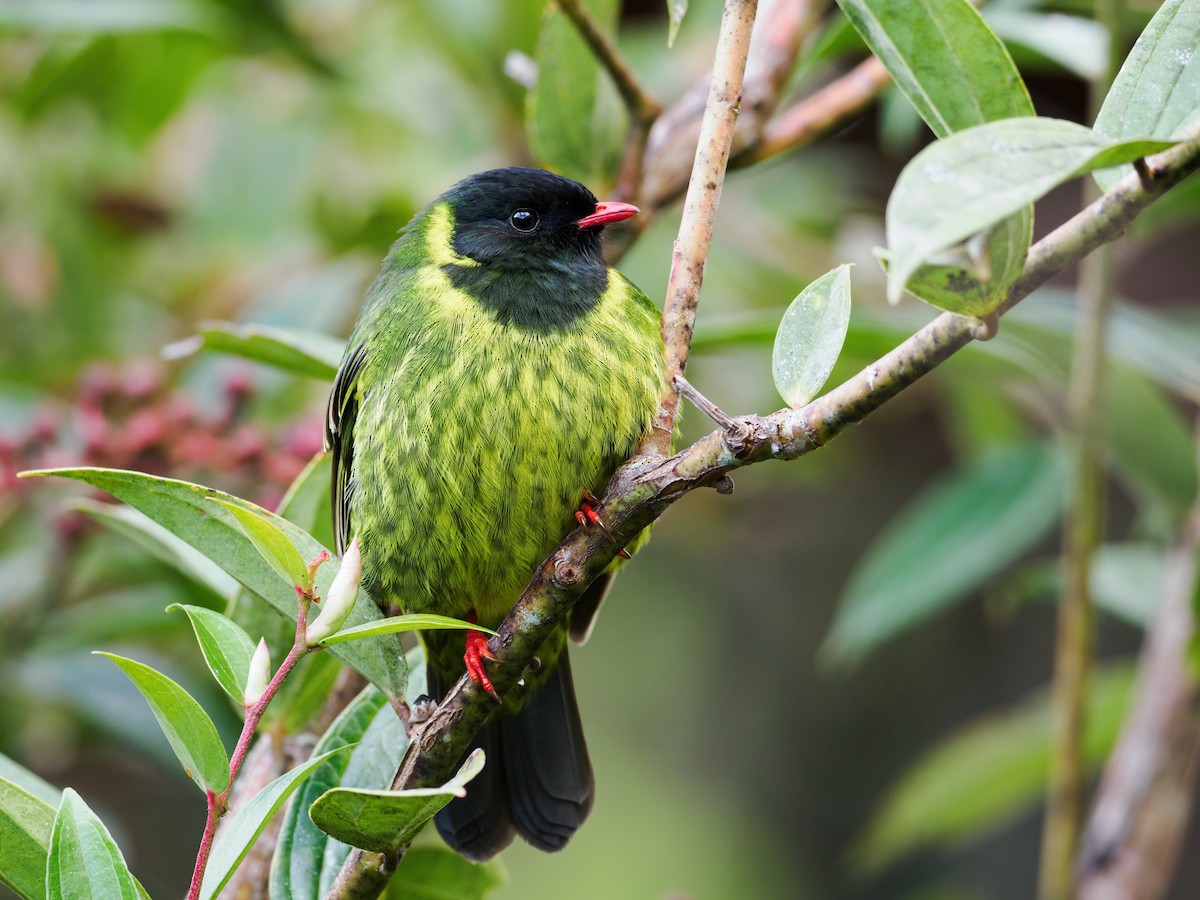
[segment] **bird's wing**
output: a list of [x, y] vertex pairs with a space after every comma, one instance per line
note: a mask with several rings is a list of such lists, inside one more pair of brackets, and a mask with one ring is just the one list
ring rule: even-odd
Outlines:
[[366, 355], [366, 347], [364, 342], [347, 354], [335, 378], [328, 404], [325, 437], [325, 449], [332, 452], [331, 503], [337, 554], [341, 555], [349, 542], [351, 533], [349, 511], [352, 487], [350, 476], [353, 454], [353, 430], [358, 407], [357, 377]]

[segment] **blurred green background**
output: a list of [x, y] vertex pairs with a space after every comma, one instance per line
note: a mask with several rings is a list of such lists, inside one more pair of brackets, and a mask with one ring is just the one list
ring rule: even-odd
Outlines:
[[[412, 212], [464, 175], [497, 165], [536, 164], [525, 136], [525, 89], [503, 73], [511, 53], [535, 54], [544, 3], [376, 0], [1, 0], [0, 8], [0, 585], [0, 749], [59, 785], [74, 785], [108, 823], [135, 872], [155, 897], [183, 894], [205, 813], [137, 694], [92, 648], [128, 651], [173, 673], [234, 733], [237, 718], [207, 679], [183, 618], [162, 612], [172, 601], [217, 605], [216, 596], [68, 506], [77, 491], [13, 478], [21, 467], [85, 463], [140, 468], [214, 485], [272, 506], [319, 443], [326, 384], [229, 357], [161, 352], [215, 318], [345, 335], [380, 258]], [[502, 856], [511, 881], [496, 897], [651, 898], [1008, 898], [1032, 895], [1038, 846], [1038, 737], [994, 739], [994, 753], [1020, 760], [1010, 791], [982, 752], [942, 811], [986, 793], [999, 799], [966, 824], [952, 822], [929, 844], [906, 825], [873, 867], [859, 844], [888, 790], [934, 743], [967, 724], [1026, 702], [1050, 679], [1054, 611], [1045, 601], [1057, 537], [1044, 527], [1001, 573], [986, 573], [923, 627], [902, 632], [855, 666], [818, 653], [851, 576], [886, 525], [940, 476], [1054, 436], [1069, 348], [1071, 272], [988, 346], [971, 347], [820, 454], [739, 473], [733, 497], [696, 493], [668, 511], [649, 546], [623, 574], [590, 645], [574, 653], [576, 679], [599, 787], [594, 817], [564, 852], [548, 857], [518, 845]], [[896, 172], [928, 137], [902, 98], [893, 94], [833, 139], [729, 177], [705, 284], [690, 380], [726, 410], [767, 412], [781, 405], [770, 380], [772, 329], [802, 286], [838, 263], [854, 261], [855, 321], [834, 381], [859, 369], [933, 314], [914, 301], [886, 310], [872, 247], [882, 242], [882, 209]], [[1113, 537], [1152, 548], [1126, 597], [1148, 597], [1157, 553], [1194, 484], [1182, 388], [1131, 363], [1196, 345], [1197, 236], [1200, 183], [1193, 177], [1121, 243], [1119, 293], [1156, 319], [1120, 325], [1126, 365], [1117, 409], [1169, 436], [1145, 447], [1114, 432]], [[670, 101], [702, 76], [711, 59], [720, 3], [694, 0], [675, 48], [666, 50], [666, 3], [625, 3], [620, 44], [654, 91]], [[1013, 40], [1040, 114], [1083, 121], [1087, 89], [1078, 72]], [[621, 262], [622, 271], [660, 302], [678, 215], [668, 208]], [[1137, 647], [1146, 606], [1102, 619], [1099, 654], [1118, 665]], [[807, 58], [790, 90], [803, 95], [857, 57], [852, 39]], [[1038, 208], [1039, 235], [1078, 208], [1079, 185], [1055, 192]], [[1200, 878], [1200, 856], [1184, 853], [1177, 897]], [[684, 441], [710, 427], [688, 409]], [[1048, 10], [1088, 16], [1087, 5], [1071, 1]]]

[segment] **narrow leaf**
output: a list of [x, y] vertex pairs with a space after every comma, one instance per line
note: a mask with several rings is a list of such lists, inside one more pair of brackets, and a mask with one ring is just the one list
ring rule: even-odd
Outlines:
[[[996, 829], [1039, 801], [1045, 789], [1054, 729], [1049, 690], [1040, 690], [1008, 712], [988, 714], [953, 733], [918, 760], [890, 790], [850, 857], [858, 870], [875, 872], [918, 849], [966, 841]], [[1084, 745], [1089, 766], [1098, 766], [1116, 739], [1134, 679], [1130, 666], [1120, 666], [1096, 673], [1089, 686]]]
[[207, 587], [228, 603], [239, 588], [236, 581], [212, 564], [193, 548], [145, 515], [130, 507], [80, 499], [74, 506], [105, 527], [128, 538], [158, 559], [192, 580]]
[[407, 614], [382, 619], [377, 621], [339, 631], [318, 642], [318, 646], [324, 647], [381, 635], [431, 629], [460, 629], [475, 630], [496, 636], [496, 631], [476, 624], [450, 617], [433, 614]]
[[235, 503], [213, 499], [230, 512], [251, 542], [276, 572], [286, 581], [298, 588], [310, 589], [307, 567], [298, 550], [279, 527], [272, 523], [267, 512]]
[[104, 825], [74, 790], [69, 788], [64, 791], [57, 815], [54, 820], [46, 866], [46, 895], [49, 900], [139, 900], [142, 894], [131, 874], [117, 845]]
[[54, 807], [8, 779], [0, 777], [0, 882], [24, 898], [43, 898], [46, 894], [46, 865], [52, 829], [56, 813]]
[[1057, 13], [1030, 12], [1011, 8], [994, 8], [985, 6], [982, 10], [983, 16], [996, 34], [1011, 46], [1022, 47], [1048, 59], [1084, 79], [1096, 79], [1102, 76], [1106, 69], [1109, 47], [1106, 29], [1099, 23], [1085, 18]]
[[203, 350], [226, 353], [267, 364], [279, 369], [331, 382], [343, 356], [344, 342], [320, 333], [285, 329], [261, 325], [219, 321], [201, 322], [198, 335], [167, 346], [163, 351], [164, 356], [173, 360]]
[[111, 660], [124, 671], [147, 701], [168, 741], [189, 777], [203, 790], [221, 793], [229, 785], [229, 761], [215, 726], [198, 702], [173, 680], [142, 663], [110, 653], [97, 652]]
[[668, 43], [668, 48], [672, 48], [677, 38], [680, 27], [688, 9], [688, 0], [667, 0], [667, 5], [669, 20]]
[[839, 604], [831, 630], [820, 653], [827, 662], [845, 665], [859, 660], [878, 645], [966, 597], [1029, 550], [1055, 523], [1061, 514], [1063, 465], [1058, 453], [1046, 446], [1024, 446], [993, 454], [936, 482], [891, 522], [865, 555]]
[[61, 797], [61, 790], [57, 788], [36, 774], [0, 752], [0, 777], [14, 784], [26, 792], [56, 809]]
[[186, 613], [193, 628], [207, 666], [222, 689], [241, 705], [249, 666], [255, 647], [253, 640], [240, 626], [223, 615], [207, 608], [173, 603], [167, 611], [180, 610]]
[[385, 852], [408, 843], [435, 814], [455, 797], [466, 796], [465, 785], [481, 771], [485, 763], [483, 750], [477, 749], [472, 752], [454, 777], [440, 788], [399, 791], [376, 791], [360, 789], [336, 788], [325, 793], [311, 806], [310, 815], [314, 823], [323, 831], [339, 840], [362, 849]]
[[1031, 99], [1006, 48], [971, 5], [961, 0], [838, 0], [839, 6], [938, 138], [991, 120], [1034, 115]]
[[1042, 118], [1017, 118], [988, 123], [962, 131], [926, 147], [904, 168], [888, 201], [886, 218], [889, 253], [888, 298], [895, 303], [915, 270], [942, 250], [977, 233], [1012, 215], [1060, 184], [1097, 167], [1130, 160], [1170, 147], [1172, 142], [1152, 141], [1109, 142], [1085, 127], [1066, 121]]
[[[595, 126], [600, 67], [594, 55], [571, 21], [555, 4], [551, 4], [544, 17], [535, 55], [538, 67], [537, 82], [527, 95], [526, 123], [530, 144], [540, 164], [580, 181], [594, 182], [601, 173], [607, 143], [611, 140], [611, 134]], [[616, 27], [617, 0], [583, 0], [583, 5], [606, 33], [612, 34]]]
[[[54, 476], [72, 478], [108, 492], [150, 517], [206, 556], [251, 591], [266, 600], [283, 617], [295, 623], [296, 601], [294, 589], [284, 583], [261, 555], [247, 540], [231, 514], [209, 500], [216, 499], [253, 511], [260, 508], [228, 494], [186, 482], [129, 471], [98, 468], [74, 468], [25, 472], [22, 476]], [[405, 676], [403, 656], [394, 640], [383, 638], [332, 648], [330, 652], [362, 674], [394, 698], [403, 696]], [[284, 533], [305, 559], [315, 557], [324, 547], [304, 531], [283, 518], [272, 516], [269, 520]], [[348, 623], [352, 626], [379, 619], [381, 614], [364, 590]], [[333, 581], [333, 573], [324, 566], [317, 572], [316, 592], [322, 595]]]
[[842, 265], [810, 283], [794, 300], [785, 313], [778, 330], [773, 350], [772, 367], [776, 388], [790, 407], [799, 408], [815, 397], [830, 375], [841, 351], [849, 325], [851, 303], [849, 265]]
[[260, 791], [229, 819], [223, 823], [217, 837], [201, 888], [201, 897], [205, 900], [216, 897], [228, 881], [269, 822], [306, 777], [325, 762], [331, 755], [345, 752], [348, 747], [341, 747], [310, 759], [301, 765], [278, 777]]
[[[1095, 132], [1113, 140], [1143, 137], [1166, 139], [1183, 137], [1189, 125], [1200, 120], [1200, 0], [1166, 0], [1141, 35], [1124, 63], [1103, 103], [1095, 124]], [[1096, 182], [1107, 191], [1123, 176], [1129, 173], [1129, 169], [1113, 168], [1095, 173]]]

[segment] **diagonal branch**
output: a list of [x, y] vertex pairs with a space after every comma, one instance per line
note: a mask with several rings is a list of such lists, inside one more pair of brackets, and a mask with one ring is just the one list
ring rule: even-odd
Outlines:
[[[627, 543], [680, 497], [701, 486], [717, 486], [731, 470], [770, 459], [792, 459], [816, 450], [884, 404], [974, 339], [981, 322], [945, 312], [856, 376], [804, 407], [736, 418], [734, 428], [714, 431], [669, 459], [637, 457], [615, 474], [605, 496], [603, 515], [614, 540], [609, 540], [594, 530], [575, 529], [544, 562], [490, 644], [497, 657], [492, 682], [502, 695], [515, 685], [546, 638], [564, 618], [579, 595]], [[1024, 272], [1000, 309], [1006, 312], [1058, 272], [1120, 235], [1140, 212], [1187, 175], [1200, 168], [1200, 134], [1146, 161], [1147, 178], [1133, 174], [1031, 248]], [[494, 700], [464, 676], [416, 734], [392, 786], [400, 789], [443, 784], [482, 723], [495, 711]], [[347, 861], [328, 898], [377, 897], [405, 850], [400, 846], [389, 854], [354, 851]]]
[[662, 110], [662, 104], [642, 85], [634, 71], [612, 40], [599, 26], [580, 0], [559, 0], [558, 5], [588, 45], [597, 59], [610, 75], [632, 119], [640, 124], [652, 122]]

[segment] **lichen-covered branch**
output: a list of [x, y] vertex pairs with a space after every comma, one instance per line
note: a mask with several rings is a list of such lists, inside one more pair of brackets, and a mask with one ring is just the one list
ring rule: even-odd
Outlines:
[[[489, 644], [498, 658], [491, 673], [494, 686], [502, 695], [518, 681], [542, 644], [585, 588], [629, 541], [679, 498], [698, 487], [722, 485], [722, 478], [737, 468], [771, 459], [792, 459], [816, 450], [884, 404], [974, 339], [980, 321], [945, 312], [860, 373], [804, 407], [736, 418], [733, 428], [716, 430], [669, 458], [637, 457], [615, 474], [603, 500], [603, 514], [613, 541], [595, 529], [576, 528], [542, 565]], [[1059, 271], [1121, 234], [1138, 214], [1162, 194], [1200, 166], [1200, 133], [1147, 161], [1147, 179], [1132, 174], [1032, 248], [1024, 272], [1001, 307], [1008, 310]], [[496, 710], [492, 698], [464, 676], [428, 720], [419, 726], [393, 786], [426, 787], [444, 783], [483, 722]], [[377, 897], [404, 849], [391, 854], [353, 852], [328, 898]]]

